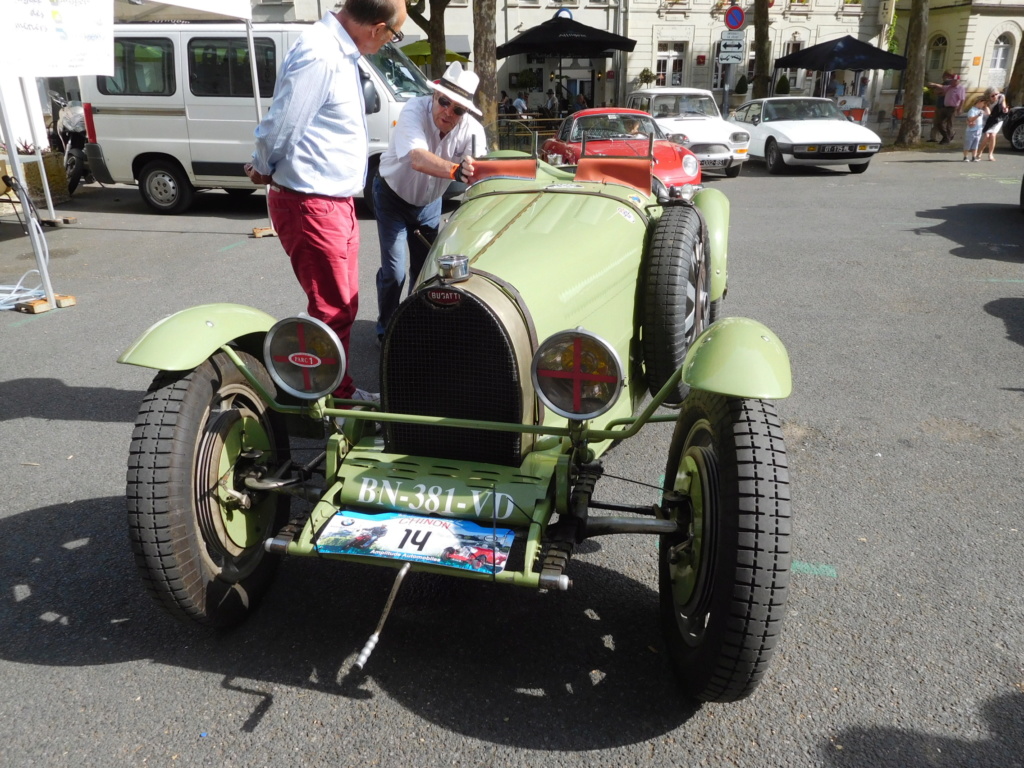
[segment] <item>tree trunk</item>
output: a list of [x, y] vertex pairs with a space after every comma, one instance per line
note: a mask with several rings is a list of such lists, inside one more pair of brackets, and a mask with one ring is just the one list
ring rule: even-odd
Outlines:
[[496, 0], [473, 0], [473, 11], [474, 39], [473, 44], [473, 69], [480, 79], [477, 94], [476, 102], [483, 114], [481, 121], [487, 129], [488, 148], [478, 148], [477, 152], [482, 155], [486, 151], [497, 146], [495, 131], [497, 115], [496, 43], [495, 39], [496, 19]]
[[430, 61], [427, 74], [430, 79], [435, 80], [440, 78], [446, 68], [446, 41], [444, 19], [444, 14], [450, 0], [429, 0], [430, 17], [423, 16], [423, 1], [408, 7], [409, 17], [421, 28], [426, 31], [431, 50]]
[[[770, 91], [772, 62], [771, 51], [771, 43], [769, 37], [769, 0], [754, 0], [754, 50], [755, 56], [752, 98], [763, 98], [768, 96]], [[746, 74], [746, 62], [742, 62], [741, 67], [741, 74]]]
[[921, 111], [925, 78], [926, 54], [926, 42], [928, 26], [928, 0], [912, 0], [911, 12], [908, 25], [908, 37], [906, 51], [908, 63], [904, 80], [904, 115], [895, 144], [904, 147], [918, 145], [921, 140]]
[[1008, 104], [1016, 106], [1024, 103], [1024, 45], [1018, 45], [1017, 55], [1011, 73], [1010, 77], [1004, 92], [1007, 98]]

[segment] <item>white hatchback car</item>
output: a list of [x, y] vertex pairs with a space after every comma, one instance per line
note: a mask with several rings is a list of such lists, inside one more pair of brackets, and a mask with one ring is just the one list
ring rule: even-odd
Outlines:
[[749, 101], [737, 108], [731, 119], [736, 127], [748, 130], [751, 135], [750, 154], [765, 161], [768, 172], [774, 174], [783, 173], [788, 165], [847, 165], [852, 173], [862, 173], [867, 170], [871, 158], [881, 149], [881, 139], [873, 131], [848, 119], [830, 99], [786, 96]]
[[699, 158], [702, 172], [719, 171], [730, 177], [738, 177], [743, 163], [748, 156], [749, 133], [723, 119], [711, 91], [693, 88], [675, 87], [653, 87], [630, 93], [626, 106], [650, 113], [656, 120], [663, 131], [670, 136], [684, 134], [688, 140], [686, 147]]

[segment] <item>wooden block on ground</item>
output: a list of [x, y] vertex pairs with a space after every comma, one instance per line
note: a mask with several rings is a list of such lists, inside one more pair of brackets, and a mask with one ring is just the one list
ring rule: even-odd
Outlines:
[[69, 295], [56, 294], [55, 297], [56, 304], [58, 308], [65, 308], [75, 306], [77, 303], [76, 297]]
[[253, 229], [253, 236], [257, 238], [268, 237], [276, 237], [277, 235], [276, 231], [271, 227], [257, 227]]
[[48, 299], [40, 299], [17, 303], [16, 308], [18, 311], [30, 314], [39, 314], [48, 311], [53, 308], [49, 304]]

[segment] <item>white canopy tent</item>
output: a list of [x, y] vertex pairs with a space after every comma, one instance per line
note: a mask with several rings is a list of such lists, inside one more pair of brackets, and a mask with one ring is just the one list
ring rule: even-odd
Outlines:
[[[20, 80], [21, 96], [36, 149], [36, 156], [51, 218], [55, 217], [44, 172], [39, 139], [30, 113], [41, 109], [34, 97], [35, 87], [28, 85], [34, 78], [113, 74], [113, 23], [134, 21], [239, 20], [246, 23], [257, 123], [260, 118], [261, 110], [251, 22], [252, 14], [250, 0], [177, 0], [171, 3], [143, 0], [21, 0], [0, 14], [0, 38], [14, 45], [5, 58], [5, 71]], [[15, 146], [18, 139], [8, 117], [11, 113], [6, 91], [14, 89], [0, 80], [0, 129], [8, 146], [11, 170], [21, 189], [20, 198], [24, 197], [25, 179]], [[26, 219], [42, 285], [42, 292], [51, 310], [57, 306], [47, 267], [48, 256], [43, 234], [26, 209]], [[5, 297], [0, 287], [0, 301]]]

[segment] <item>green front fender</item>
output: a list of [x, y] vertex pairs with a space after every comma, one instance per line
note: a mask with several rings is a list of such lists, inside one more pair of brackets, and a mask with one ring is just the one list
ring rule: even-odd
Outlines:
[[735, 397], [763, 399], [781, 399], [789, 396], [792, 388], [791, 369], [787, 351], [776, 335], [764, 325], [749, 319], [736, 317], [722, 319], [709, 326], [694, 342], [688, 350], [683, 366], [683, 382], [693, 388]]
[[[117, 362], [161, 370], [176, 371], [191, 370], [199, 365], [223, 345], [251, 334], [265, 334], [277, 320], [265, 312], [243, 305], [219, 303], [197, 306], [178, 312], [159, 321], [142, 334], [119, 358]], [[260, 357], [261, 349], [250, 350]]]
[[727, 265], [730, 204], [726, 195], [716, 188], [704, 188], [694, 196], [693, 203], [700, 210], [708, 229], [711, 260], [709, 265], [710, 285], [710, 297], [712, 301], [722, 299], [727, 287]]

